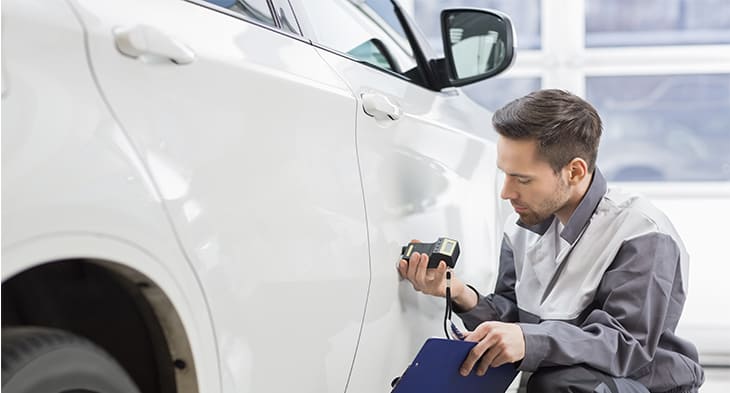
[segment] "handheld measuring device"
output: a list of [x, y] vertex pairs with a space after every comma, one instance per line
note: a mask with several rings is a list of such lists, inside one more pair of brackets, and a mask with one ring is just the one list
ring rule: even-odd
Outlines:
[[415, 252], [427, 254], [429, 257], [428, 268], [436, 268], [441, 260], [445, 261], [446, 265], [452, 268], [454, 267], [459, 256], [460, 250], [458, 241], [449, 238], [441, 237], [436, 242], [430, 243], [422, 243], [412, 242], [402, 248], [401, 254], [401, 259], [409, 260], [410, 256]]

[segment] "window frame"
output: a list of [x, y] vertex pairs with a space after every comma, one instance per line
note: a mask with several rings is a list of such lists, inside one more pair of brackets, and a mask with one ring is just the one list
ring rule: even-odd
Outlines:
[[[277, 25], [282, 31], [291, 33], [295, 35], [304, 36], [299, 22], [299, 19], [290, 1], [288, 0], [267, 0], [271, 11]], [[283, 28], [281, 20], [278, 13], [276, 11], [276, 6], [280, 2], [285, 2], [294, 18], [294, 22], [298, 31], [298, 35], [296, 32], [291, 32]]]
[[[430, 47], [424, 48], [424, 42], [419, 34], [420, 32], [401, 5], [398, 2], [390, 0], [399, 21], [406, 35], [407, 42], [412, 52], [412, 56], [416, 64], [414, 69], [418, 74], [417, 78], [410, 78], [401, 73], [386, 69], [362, 60], [340, 50], [319, 42], [319, 38], [312, 27], [312, 22], [306, 13], [301, 11], [306, 9], [306, 1], [298, 0], [290, 0], [293, 10], [298, 19], [303, 36], [314, 46], [352, 61], [379, 71], [407, 82], [427, 89], [434, 90], [433, 77], [431, 73], [431, 59], [426, 57], [431, 54]], [[384, 34], [388, 35], [388, 32], [384, 30]]]
[[[238, 19], [242, 21], [270, 31], [284, 35], [288, 37], [293, 38], [306, 43], [312, 43], [302, 34], [296, 34], [281, 27], [280, 20], [274, 10], [272, 0], [266, 0], [268, 6], [274, 20], [276, 26], [268, 25], [262, 22], [226, 8], [218, 6], [205, 0], [183, 0], [189, 3]], [[293, 7], [292, 8], [292, 12], [297, 20], [298, 25], [299, 23], [299, 19]], [[301, 26], [298, 26], [301, 33]]]

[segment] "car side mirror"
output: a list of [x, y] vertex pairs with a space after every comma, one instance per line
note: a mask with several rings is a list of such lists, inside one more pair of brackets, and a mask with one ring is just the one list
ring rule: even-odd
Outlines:
[[496, 11], [477, 9], [451, 9], [442, 11], [441, 16], [442, 35], [446, 69], [450, 86], [461, 86], [477, 82], [494, 76], [506, 70], [513, 62], [515, 53], [514, 32], [510, 18], [505, 14]]

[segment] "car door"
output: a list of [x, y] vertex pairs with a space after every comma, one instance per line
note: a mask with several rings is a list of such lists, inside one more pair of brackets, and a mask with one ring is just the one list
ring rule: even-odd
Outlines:
[[194, 346], [218, 345], [222, 384], [226, 392], [308, 392], [343, 391], [352, 363], [365, 306], [369, 275], [367, 237], [355, 142], [355, 107], [358, 103], [348, 88], [308, 42], [296, 34], [298, 27], [289, 18], [288, 33], [276, 28], [285, 14], [271, 15], [267, 1], [226, 1], [132, 0], [118, 1], [74, 0], [73, 4], [87, 29], [89, 55], [100, 89], [119, 122], [135, 143], [162, 197], [188, 261], [165, 261], [170, 269], [181, 263], [190, 263], [198, 273], [216, 330], [217, 342], [193, 342]]
[[395, 5], [389, 1], [362, 1], [330, 0], [315, 2], [299, 2], [302, 27], [311, 36], [323, 58], [346, 80], [357, 99], [357, 142], [367, 213], [371, 252], [372, 281], [363, 331], [348, 392], [384, 391], [410, 362], [427, 336], [443, 336], [443, 301], [416, 293], [408, 283], [400, 280], [395, 268], [402, 246], [414, 238], [431, 243], [441, 236], [459, 239], [462, 252], [455, 274], [488, 292], [495, 276], [498, 237], [496, 221], [496, 150], [490, 124], [490, 114], [470, 101], [457, 89], [434, 91], [424, 87], [425, 81], [395, 9]]

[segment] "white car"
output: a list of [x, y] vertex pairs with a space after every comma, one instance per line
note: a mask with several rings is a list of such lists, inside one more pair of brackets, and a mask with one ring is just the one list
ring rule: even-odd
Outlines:
[[426, 337], [442, 334], [443, 302], [415, 293], [394, 269], [402, 246], [414, 238], [432, 241], [441, 236], [459, 239], [462, 250], [456, 273], [482, 288], [493, 282], [504, 213], [497, 191], [496, 152], [489, 114], [466, 97], [458, 87], [501, 73], [513, 60], [513, 33], [508, 17], [495, 12], [461, 9], [443, 13], [446, 58], [436, 58], [399, 4], [386, 0], [210, 0], [3, 0], [2, 8], [2, 392], [56, 392], [76, 390], [95, 392], [384, 392], [409, 363]]

